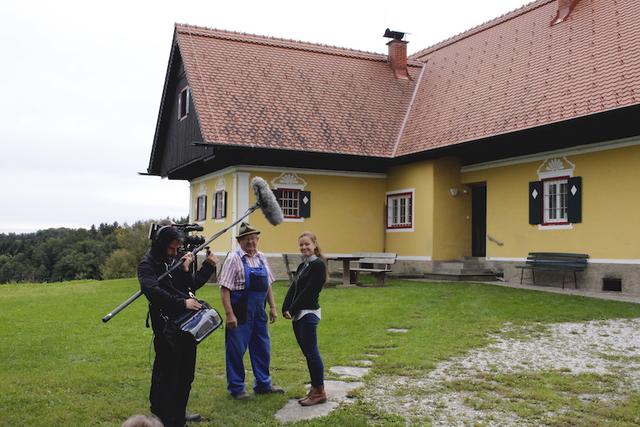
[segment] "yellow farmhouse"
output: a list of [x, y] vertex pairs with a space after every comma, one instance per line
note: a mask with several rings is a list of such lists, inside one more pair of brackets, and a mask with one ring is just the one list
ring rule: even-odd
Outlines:
[[[533, 270], [520, 269], [531, 253], [583, 254], [589, 257], [586, 270], [577, 273], [578, 288], [640, 294], [640, 198], [636, 195], [640, 177], [640, 3], [633, 0], [539, 0], [409, 56], [402, 32], [388, 32], [388, 55], [185, 25], [176, 25], [148, 171], [151, 175], [190, 181], [190, 219], [203, 225], [206, 237], [230, 225], [256, 201], [249, 182], [256, 175], [268, 181], [283, 210], [286, 222], [273, 228], [256, 212], [248, 220], [261, 231], [261, 247], [282, 275], [281, 253], [297, 252], [297, 236], [306, 229], [316, 232], [326, 253], [336, 255], [360, 252], [388, 252], [398, 254], [393, 273], [405, 276], [465, 279], [501, 275], [507, 280], [531, 282]], [[534, 274], [541, 283], [565, 286], [565, 273], [543, 270]], [[211, 244], [222, 256], [236, 247], [232, 231]]]

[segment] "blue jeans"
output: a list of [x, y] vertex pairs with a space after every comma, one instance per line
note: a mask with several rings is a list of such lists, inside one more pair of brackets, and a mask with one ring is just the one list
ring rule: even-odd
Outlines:
[[294, 332], [297, 341], [306, 359], [311, 379], [311, 386], [318, 387], [324, 385], [324, 367], [317, 343], [317, 327], [320, 320], [316, 315], [309, 313], [300, 319], [292, 322]]

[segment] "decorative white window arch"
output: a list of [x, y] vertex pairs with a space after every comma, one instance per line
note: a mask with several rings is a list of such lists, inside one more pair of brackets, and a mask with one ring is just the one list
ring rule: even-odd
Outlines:
[[582, 195], [576, 193], [582, 190], [580, 178], [574, 178], [575, 165], [565, 157], [552, 157], [544, 160], [537, 170], [539, 181], [530, 183], [530, 223], [537, 224], [539, 229], [551, 229], [572, 228], [570, 199], [578, 199], [578, 216], [580, 216], [579, 209], [579, 202]]
[[307, 182], [295, 173], [291, 172], [284, 172], [271, 181], [271, 186], [282, 209], [284, 217], [284, 221], [291, 222], [303, 222], [305, 218], [310, 217], [310, 210], [311, 196], [310, 192], [306, 191]]

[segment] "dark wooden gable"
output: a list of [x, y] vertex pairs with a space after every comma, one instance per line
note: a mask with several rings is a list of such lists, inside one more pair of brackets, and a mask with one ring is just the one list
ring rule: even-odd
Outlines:
[[212, 155], [212, 149], [208, 149], [201, 146], [194, 146], [192, 142], [199, 142], [203, 140], [197, 113], [193, 100], [193, 96], [189, 95], [189, 112], [185, 118], [179, 120], [178, 113], [178, 99], [183, 89], [189, 85], [179, 48], [174, 35], [174, 39], [166, 75], [164, 87], [148, 171], [150, 175], [168, 176], [174, 170], [196, 161], [202, 160], [203, 156]]

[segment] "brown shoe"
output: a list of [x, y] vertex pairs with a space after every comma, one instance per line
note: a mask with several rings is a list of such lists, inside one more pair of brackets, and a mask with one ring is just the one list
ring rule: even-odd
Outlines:
[[324, 390], [324, 386], [320, 386], [312, 388], [313, 392], [309, 396], [308, 398], [302, 400], [300, 403], [301, 406], [311, 406], [324, 403], [327, 401], [326, 395]]
[[310, 388], [307, 394], [303, 398], [299, 399], [298, 398], [298, 403], [300, 403], [305, 400], [306, 400], [310, 397], [314, 390], [314, 387], [312, 386], [310, 386]]

